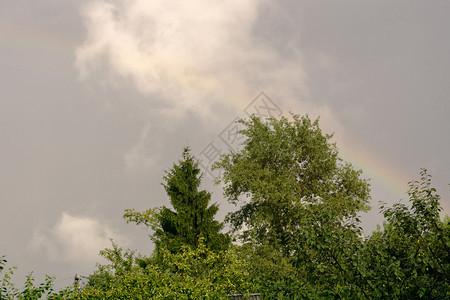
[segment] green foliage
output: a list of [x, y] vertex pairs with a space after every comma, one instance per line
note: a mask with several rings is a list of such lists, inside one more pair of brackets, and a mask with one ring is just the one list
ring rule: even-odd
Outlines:
[[167, 172], [164, 178], [166, 184], [163, 184], [174, 210], [164, 207], [156, 209], [151, 209], [141, 213], [133, 210], [126, 210], [124, 217], [129, 222], [135, 222], [138, 224], [144, 224], [150, 227], [154, 230], [153, 239], [156, 245], [156, 250], [167, 249], [173, 253], [179, 252], [183, 246], [197, 247], [200, 235], [204, 237], [207, 247], [216, 251], [223, 250], [227, 248], [230, 242], [228, 235], [219, 232], [223, 229], [223, 224], [215, 220], [214, 217], [218, 210], [217, 204], [208, 206], [211, 199], [211, 194], [204, 190], [199, 191], [201, 180], [200, 169], [191, 154], [189, 148], [185, 148], [183, 152], [183, 160], [173, 165], [172, 169]]
[[132, 271], [135, 267], [135, 261], [136, 259], [134, 254], [135, 252], [129, 250], [125, 251], [115, 243], [111, 240], [113, 248], [111, 249], [105, 249], [100, 251], [100, 256], [104, 257], [110, 264], [104, 265], [98, 264], [97, 267], [98, 269], [93, 274], [89, 276], [89, 286], [95, 287], [97, 289], [103, 290], [107, 290], [115, 277], [124, 275]]
[[136, 225], [142, 224], [148, 227], [154, 231], [156, 231], [159, 227], [159, 217], [160, 209], [158, 206], [157, 208], [149, 209], [145, 211], [141, 212], [138, 212], [133, 209], [126, 209], [124, 214], [123, 217], [126, 221], [128, 223], [132, 222], [136, 223]]
[[236, 247], [236, 253], [238, 258], [245, 262], [245, 270], [248, 274], [246, 280], [252, 287], [251, 293], [260, 293], [266, 299], [293, 299], [297, 296], [303, 295], [305, 292], [303, 288], [304, 279], [302, 274], [293, 266], [292, 262], [276, 249], [269, 244], [257, 245], [249, 243]]
[[[170, 274], [174, 274], [172, 277], [175, 283], [185, 285], [184, 289], [189, 289], [191, 294], [198, 294], [191, 299], [201, 298], [210, 299], [206, 295], [210, 294], [220, 297], [233, 293], [241, 293], [245, 294], [249, 292], [249, 286], [246, 280], [247, 273], [244, 268], [245, 262], [238, 259], [233, 248], [220, 252], [210, 250], [204, 243], [203, 237], [200, 237], [199, 246], [193, 250], [185, 246], [180, 253], [173, 254], [166, 250], [164, 251], [162, 263], [159, 265], [161, 269]], [[196, 285], [192, 290], [189, 286]]]
[[5, 256], [0, 256], [0, 274], [4, 268], [5, 264], [6, 266], [7, 260], [5, 258]]
[[279, 120], [272, 118], [265, 122], [254, 116], [248, 121], [240, 121], [246, 128], [240, 132], [246, 139], [243, 150], [225, 155], [215, 166], [224, 170], [221, 180], [225, 185], [224, 193], [230, 202], [236, 204], [240, 195], [249, 198], [236, 212], [228, 214], [227, 218], [235, 232], [243, 231], [240, 237], [245, 241], [267, 242], [281, 250], [287, 255], [301, 250], [296, 246], [300, 243], [305, 244], [308, 238], [318, 230], [314, 227], [333, 229], [337, 226], [353, 228], [358, 221], [357, 212], [368, 209], [369, 191], [369, 184], [360, 177], [361, 171], [354, 170], [351, 165], [342, 161], [334, 144], [329, 143], [330, 135], [323, 135], [317, 121], [312, 122], [307, 116], [301, 118], [293, 114], [293, 122], [283, 117]]
[[[0, 280], [0, 299], [4, 300], [23, 299], [27, 299], [31, 300], [48, 298], [46, 299], [55, 299], [58, 294], [53, 292], [53, 284], [54, 278], [46, 275], [44, 280], [45, 281], [36, 286], [34, 282], [35, 280], [32, 272], [27, 275], [24, 284], [23, 288], [17, 288], [13, 282], [12, 278], [13, 278], [16, 267], [10, 267], [7, 271], [3, 273], [4, 267], [6, 264], [6, 260], [3, 255], [0, 259], [0, 267], [1, 265], [0, 274], [1, 275]], [[61, 295], [63, 293], [58, 293]]]
[[380, 207], [386, 219], [383, 230], [379, 229], [369, 238], [361, 252], [364, 263], [364, 269], [373, 284], [373, 294], [379, 297], [395, 297], [403, 299], [444, 299], [450, 297], [450, 224], [448, 220], [441, 221], [439, 215], [441, 208], [439, 202], [440, 198], [435, 189], [431, 187], [431, 176], [427, 174], [426, 170], [421, 170], [421, 181], [410, 182], [409, 189], [410, 207], [401, 203], [394, 204], [392, 208]]
[[[246, 280], [248, 275], [244, 267], [245, 262], [238, 259], [233, 248], [220, 252], [213, 251], [206, 247], [203, 237], [199, 236], [198, 246], [194, 249], [184, 245], [176, 254], [162, 247], [159, 260], [149, 259], [145, 268], [140, 267], [136, 262], [133, 252], [125, 251], [113, 243], [113, 249], [105, 249], [102, 254], [110, 263], [104, 266], [99, 265], [99, 269], [90, 278], [90, 285], [75, 296], [76, 299], [227, 299], [227, 293], [248, 293], [250, 286]], [[108, 280], [100, 280], [101, 276]], [[127, 270], [124, 273], [118, 270]]]
[[[254, 116], [248, 121], [240, 121], [246, 128], [240, 132], [246, 137], [243, 150], [225, 155], [215, 166], [224, 170], [221, 180], [225, 185], [224, 194], [231, 203], [238, 203], [239, 197], [243, 196], [247, 199], [236, 212], [228, 214], [227, 219], [242, 240], [255, 246], [270, 245], [275, 253], [285, 258], [296, 272], [297, 279], [293, 285], [281, 284], [283, 293], [276, 294], [275, 283], [268, 278], [258, 280], [254, 277], [255, 282], [266, 283], [270, 287], [264, 290], [274, 298], [299, 296], [307, 298], [429, 298], [434, 299], [449, 297], [449, 235], [448, 222], [442, 222], [439, 217], [439, 197], [430, 185], [431, 178], [423, 170], [421, 182], [411, 182], [409, 194], [412, 208], [402, 204], [382, 210], [386, 220], [384, 230], [376, 232], [368, 239], [363, 238], [358, 212], [368, 210], [369, 190], [368, 182], [360, 178], [361, 173], [340, 159], [335, 145], [328, 142], [331, 136], [322, 134], [317, 121], [311, 122], [308, 117], [293, 116], [293, 122], [285, 118], [278, 120], [272, 118], [265, 122]], [[286, 296], [291, 288], [299, 286], [291, 296]], [[274, 267], [260, 262], [257, 266], [265, 266], [270, 270]], [[267, 251], [262, 257], [271, 258]]]
[[271, 280], [265, 279], [260, 281], [271, 286], [279, 286], [285, 293], [274, 294], [275, 290], [270, 291], [273, 298], [300, 295], [307, 298], [328, 297], [362, 297], [366, 292], [359, 283], [360, 274], [355, 271], [353, 258], [361, 245], [362, 230], [359, 226], [358, 213], [369, 209], [369, 183], [360, 177], [361, 173], [340, 158], [335, 144], [330, 143], [331, 135], [323, 135], [317, 120], [313, 122], [307, 117], [293, 116], [291, 121], [284, 117], [279, 120], [272, 118], [265, 122], [254, 116], [248, 121], [239, 121], [246, 127], [240, 133], [246, 137], [243, 149], [223, 156], [215, 166], [224, 170], [221, 180], [225, 185], [224, 193], [230, 202], [237, 204], [239, 197], [244, 196], [247, 201], [235, 212], [228, 214], [227, 219], [231, 224], [233, 231], [242, 233], [238, 236], [244, 242], [273, 247], [273, 251], [287, 260], [296, 273], [297, 278], [290, 276], [284, 279], [284, 283], [269, 284]]
[[32, 272], [27, 275], [24, 284], [22, 288], [17, 288], [12, 279], [15, 271], [18, 267], [10, 267], [7, 271], [3, 273], [4, 268], [7, 262], [4, 256], [0, 256], [0, 300], [13, 300], [17, 299], [21, 300], [50, 299], [67, 299], [73, 297], [77, 291], [75, 287], [68, 287], [55, 293], [53, 283], [56, 278], [46, 275], [43, 283], [35, 285], [35, 280]]

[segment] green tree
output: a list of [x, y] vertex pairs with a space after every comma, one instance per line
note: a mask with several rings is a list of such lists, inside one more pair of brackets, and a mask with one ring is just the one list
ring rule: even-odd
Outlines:
[[224, 155], [214, 167], [223, 169], [223, 177], [218, 181], [224, 183], [224, 193], [230, 203], [238, 204], [241, 199], [243, 204], [234, 212], [228, 214], [226, 220], [230, 222], [232, 229], [242, 241], [259, 245], [267, 244], [287, 258], [299, 274], [298, 281], [289, 287], [302, 286], [302, 293], [310, 298], [325, 297], [364, 297], [368, 292], [359, 280], [362, 276], [353, 265], [353, 258], [361, 245], [362, 230], [360, 226], [359, 213], [369, 209], [370, 190], [368, 182], [361, 178], [361, 173], [339, 157], [336, 145], [330, 142], [332, 135], [323, 134], [319, 126], [318, 120], [312, 122], [307, 116], [301, 117], [292, 114], [292, 121], [284, 117], [278, 120], [273, 118], [264, 121], [254, 115], [248, 120], [239, 120], [245, 127], [239, 132], [246, 138], [242, 150]]
[[329, 142], [331, 135], [323, 135], [317, 120], [313, 122], [307, 117], [293, 116], [291, 121], [284, 117], [279, 120], [272, 118], [265, 122], [253, 115], [249, 120], [239, 120], [246, 127], [239, 132], [246, 137], [242, 150], [225, 154], [215, 166], [224, 170], [221, 180], [225, 185], [224, 194], [231, 203], [237, 204], [239, 196], [245, 196], [248, 200], [235, 212], [228, 214], [227, 218], [235, 232], [243, 232], [240, 236], [244, 241], [268, 242], [286, 254], [297, 252], [297, 245], [319, 230], [324, 233], [324, 227], [330, 228], [357, 227], [359, 212], [369, 209], [369, 185], [366, 180], [360, 179], [361, 171], [354, 170], [352, 166], [339, 158], [336, 146]]
[[136, 260], [140, 259], [135, 256], [135, 251], [127, 250], [125, 251], [115, 243], [111, 239], [112, 245], [112, 249], [108, 248], [101, 250], [99, 254], [110, 263], [105, 265], [97, 264], [97, 270], [92, 274], [88, 277], [89, 281], [89, 286], [99, 290], [107, 291], [116, 277], [121, 276], [128, 273], [136, 271], [137, 267]]
[[181, 160], [165, 173], [163, 185], [169, 198], [174, 210], [166, 207], [139, 212], [132, 210], [126, 210], [124, 217], [129, 222], [143, 223], [151, 227], [154, 231], [153, 237], [156, 247], [156, 251], [163, 249], [167, 249], [173, 253], [179, 252], [183, 245], [187, 246], [196, 247], [201, 236], [205, 239], [205, 243], [208, 248], [217, 251], [226, 249], [229, 245], [230, 239], [228, 235], [220, 232], [223, 228], [223, 224], [214, 219], [215, 215], [218, 210], [218, 204], [213, 204], [208, 206], [211, 200], [211, 193], [204, 190], [199, 190], [201, 179], [200, 169], [194, 158], [190, 153], [190, 149], [186, 147], [183, 152]]
[[108, 264], [98, 266], [98, 270], [89, 277], [90, 281], [89, 286], [70, 296], [74, 299], [228, 299], [227, 294], [235, 293], [248, 294], [252, 286], [247, 280], [246, 261], [239, 259], [234, 246], [222, 252], [216, 252], [206, 247], [203, 236], [201, 236], [195, 249], [184, 244], [176, 254], [162, 247], [159, 252], [160, 260], [151, 260], [144, 268], [137, 264], [133, 251], [125, 251], [113, 243], [113, 249], [104, 249], [100, 254], [107, 259]]
[[441, 220], [439, 214], [441, 207], [439, 201], [440, 197], [431, 185], [431, 177], [424, 168], [421, 172], [421, 180], [409, 183], [409, 196], [410, 206], [403, 203], [397, 203], [390, 207], [381, 206], [381, 210], [386, 220], [382, 229], [378, 229], [366, 242], [360, 253], [361, 260], [359, 266], [372, 283], [371, 291], [375, 298], [426, 299], [450, 299], [450, 223], [448, 218]]
[[250, 243], [240, 246], [236, 246], [236, 252], [238, 259], [246, 262], [245, 269], [248, 274], [246, 280], [252, 287], [251, 293], [260, 293], [264, 299], [292, 299], [299, 298], [307, 293], [304, 282], [304, 274], [301, 274], [293, 265], [290, 259], [284, 256], [272, 246], [267, 244], [257, 245]]

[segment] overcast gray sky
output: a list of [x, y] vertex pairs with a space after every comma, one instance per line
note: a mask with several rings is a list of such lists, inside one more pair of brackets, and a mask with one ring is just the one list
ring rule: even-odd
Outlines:
[[[70, 284], [75, 273], [87, 275], [94, 270], [99, 250], [110, 245], [109, 239], [148, 255], [153, 247], [144, 229], [124, 222], [121, 215], [126, 207], [141, 210], [169, 203], [161, 185], [163, 173], [180, 157], [183, 146], [190, 144], [194, 154], [201, 157], [211, 144], [223, 152], [227, 150], [225, 133], [231, 122], [264, 102], [277, 105], [280, 111], [319, 117], [325, 133], [335, 132], [334, 139], [344, 158], [363, 170], [364, 177], [371, 178], [373, 211], [364, 216], [363, 224], [368, 233], [383, 221], [378, 212], [378, 201], [392, 203], [406, 197], [407, 181], [418, 178], [419, 168], [427, 168], [432, 175], [446, 213], [450, 213], [450, 160], [449, 156], [450, 68], [450, 1], [265, 1], [251, 0], [229, 1], [100, 0], [96, 1], [20, 0], [0, 0], [0, 255], [7, 255], [9, 262], [19, 267], [18, 275], [34, 270], [39, 277], [46, 273], [56, 275], [58, 286]], [[211, 176], [204, 175], [204, 187], [213, 192], [213, 199], [220, 204], [219, 219], [234, 207], [226, 203]], [[273, 102], [256, 97], [262, 92]]]

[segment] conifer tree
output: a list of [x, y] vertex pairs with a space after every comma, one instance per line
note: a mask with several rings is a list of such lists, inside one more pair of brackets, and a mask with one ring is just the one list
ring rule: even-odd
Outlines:
[[197, 247], [200, 236], [202, 236], [207, 248], [214, 251], [225, 250], [229, 245], [231, 240], [228, 235], [220, 232], [223, 228], [223, 223], [217, 221], [214, 218], [218, 210], [218, 204], [209, 205], [211, 200], [211, 194], [205, 190], [199, 190], [202, 176], [199, 169], [198, 164], [190, 153], [189, 147], [185, 147], [182, 155], [182, 159], [169, 170], [164, 177], [164, 181], [163, 185], [170, 200], [173, 210], [165, 206], [157, 209], [150, 209], [144, 212], [136, 212], [133, 210], [126, 210], [124, 217], [129, 220], [138, 224], [143, 223], [153, 229], [154, 233], [152, 237], [156, 245], [156, 251], [162, 248], [166, 249], [173, 253], [178, 253], [183, 246], [188, 246], [193, 248]]
[[205, 239], [206, 246], [213, 250], [218, 250], [226, 248], [229, 243], [229, 239], [227, 235], [220, 233], [224, 225], [213, 218], [218, 210], [218, 204], [213, 204], [208, 206], [211, 200], [211, 193], [204, 190], [199, 190], [201, 179], [200, 169], [190, 153], [190, 149], [186, 147], [183, 152], [183, 160], [173, 165], [172, 169], [166, 172], [164, 187], [169, 197], [174, 210], [172, 210], [164, 206], [161, 210], [159, 217], [160, 229], [154, 232], [160, 246], [168, 247], [166, 248], [176, 254], [182, 245], [186, 245], [196, 247], [201, 234]]

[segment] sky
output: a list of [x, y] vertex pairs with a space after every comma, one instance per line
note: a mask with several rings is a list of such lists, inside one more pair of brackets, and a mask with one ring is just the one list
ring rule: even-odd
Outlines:
[[368, 234], [384, 221], [378, 210], [380, 200], [390, 204], [407, 199], [408, 182], [419, 178], [420, 168], [426, 168], [432, 176], [446, 214], [450, 214], [450, 138], [450, 83], [450, 40], [448, 36], [450, 3], [446, 1], [271, 1], [249, 0], [231, 1], [96, 0], [92, 1], [24, 0], [0, 0], [0, 255], [6, 255], [9, 264], [18, 266], [17, 281], [23, 282], [25, 273], [33, 271], [38, 279], [45, 274], [55, 275], [58, 287], [71, 284], [75, 273], [88, 276], [101, 261], [98, 251], [111, 245], [110, 238], [123, 247], [149, 255], [153, 248], [145, 228], [126, 223], [122, 217], [125, 208], [144, 209], [170, 204], [161, 184], [165, 172], [180, 158], [183, 147], [187, 145], [204, 166], [203, 187], [213, 193], [213, 201], [219, 204], [219, 220], [235, 207], [226, 202], [219, 186], [213, 184], [216, 173], [210, 174], [206, 168], [217, 156], [237, 147], [233, 121], [253, 113], [263, 116], [296, 114], [319, 118], [324, 133], [332, 133], [342, 158], [351, 163], [371, 182], [372, 210], [363, 216], [362, 226]]

